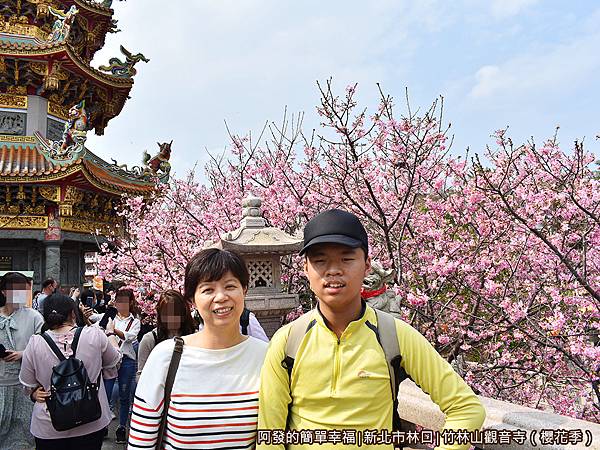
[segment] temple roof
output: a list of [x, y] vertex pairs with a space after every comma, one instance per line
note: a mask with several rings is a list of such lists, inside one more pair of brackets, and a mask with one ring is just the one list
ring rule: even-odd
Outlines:
[[[65, 68], [79, 68], [86, 74], [99, 81], [115, 87], [130, 88], [133, 84], [133, 79], [115, 76], [111, 74], [103, 72], [90, 66], [75, 53], [72, 50], [69, 45], [63, 42], [51, 43], [32, 36], [19, 35], [0, 32], [0, 55], [5, 56], [26, 56], [32, 59], [47, 59], [50, 55], [54, 59], [57, 57], [62, 57], [61, 62]], [[64, 61], [65, 57], [72, 63], [70, 65]]]
[[113, 19], [114, 12], [111, 8], [112, 0], [106, 0], [101, 1], [83, 0], [4, 0], [0, 7], [0, 31], [11, 32], [16, 34], [33, 35], [39, 36], [48, 33], [53, 27], [57, 16], [51, 12], [51, 8], [60, 11], [65, 11], [73, 7], [77, 9], [77, 14], [73, 21], [69, 42], [80, 56], [88, 61], [92, 59], [97, 50], [103, 47], [108, 32], [117, 32], [117, 21]]
[[74, 4], [83, 9], [95, 14], [106, 16], [113, 16], [113, 11], [110, 6], [105, 6], [102, 4], [107, 2], [100, 3], [90, 0], [60, 0], [60, 2], [64, 4], [69, 6]]
[[57, 161], [50, 158], [44, 153], [44, 144], [39, 137], [27, 136], [0, 136], [0, 183], [42, 183], [63, 180], [82, 188], [100, 190], [119, 195], [125, 193], [141, 195], [150, 194], [155, 188], [155, 183], [150, 180], [134, 176], [113, 164], [109, 164], [86, 148], [83, 154], [76, 158], [68, 161]]
[[[112, 19], [114, 11], [109, 7], [93, 1], [83, 0], [62, 0], [62, 2], [67, 8], [74, 4], [78, 7], [79, 13], [76, 22], [82, 29], [83, 33], [78, 33], [76, 29], [70, 41], [78, 51], [78, 53], [89, 60], [93, 58], [96, 52], [104, 46], [107, 32], [116, 32], [116, 21]], [[81, 20], [83, 16], [86, 20]]]
[[[44, 85], [46, 79], [53, 78], [57, 80], [57, 89], [46, 89], [41, 93], [52, 101], [64, 107], [69, 107], [78, 102], [82, 97], [86, 99], [90, 114], [90, 129], [95, 129], [96, 134], [101, 135], [108, 122], [119, 114], [128, 98], [133, 84], [133, 79], [129, 77], [122, 77], [103, 72], [90, 66], [77, 55], [68, 45], [63, 43], [53, 44], [41, 41], [37, 38], [0, 33], [0, 57], [4, 59], [4, 65], [9, 64], [9, 58], [14, 58], [10, 65], [16, 67], [18, 58], [19, 76], [19, 83], [27, 83], [25, 88], [29, 95], [39, 95], [39, 85]], [[14, 69], [0, 76], [0, 84], [9, 86], [18, 82], [13, 77]]]
[[[113, 11], [109, 7], [110, 1], [99, 2], [84, 0], [65, 0], [48, 4], [46, 0], [33, 1], [37, 6], [37, 15], [29, 6], [21, 12], [27, 15], [13, 15], [6, 20], [0, 15], [0, 93], [43, 96], [56, 105], [55, 110], [66, 108], [85, 100], [89, 116], [88, 129], [95, 129], [96, 134], [102, 135], [108, 122], [120, 113], [129, 96], [137, 70], [134, 66], [140, 61], [149, 62], [142, 53], [135, 54], [120, 46], [123, 56], [109, 58], [107, 63], [95, 68], [89, 64], [95, 50], [103, 46], [105, 36], [108, 31], [116, 31], [116, 22], [112, 18]], [[21, 10], [16, 5], [6, 7], [12, 12]]]

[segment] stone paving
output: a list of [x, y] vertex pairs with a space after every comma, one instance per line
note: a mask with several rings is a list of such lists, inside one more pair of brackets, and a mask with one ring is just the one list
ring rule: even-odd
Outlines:
[[107, 436], [103, 441], [102, 450], [122, 450], [126, 448], [126, 444], [116, 444], [115, 432], [118, 426], [118, 418], [113, 420], [109, 426], [109, 432]]

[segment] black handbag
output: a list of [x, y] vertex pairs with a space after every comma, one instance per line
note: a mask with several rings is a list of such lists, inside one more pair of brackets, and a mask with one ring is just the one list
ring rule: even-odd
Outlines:
[[182, 354], [184, 343], [183, 339], [180, 337], [174, 337], [175, 344], [167, 374], [164, 389], [164, 398], [162, 415], [157, 438], [156, 449], [163, 449], [163, 442], [166, 429], [168, 411], [170, 403], [171, 394], [176, 374]]

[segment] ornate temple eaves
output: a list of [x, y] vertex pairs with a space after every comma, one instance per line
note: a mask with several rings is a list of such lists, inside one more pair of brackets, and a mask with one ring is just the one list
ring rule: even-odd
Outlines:
[[137, 72], [136, 63], [150, 61], [141, 53], [133, 53], [121, 46], [122, 56], [109, 58], [108, 62], [94, 69], [90, 63], [95, 52], [104, 45], [106, 32], [117, 32], [117, 22], [112, 17], [111, 0], [28, 0], [25, 5], [19, 0], [4, 6], [4, 15], [0, 15], [0, 93], [43, 96], [59, 108], [68, 108], [85, 100], [89, 117], [87, 129], [94, 129], [97, 135], [102, 135], [109, 121], [120, 113], [129, 96]]
[[80, 8], [80, 10], [90, 13], [108, 17], [111, 18], [114, 12], [110, 6], [104, 6], [104, 4], [96, 1], [88, 0], [61, 0], [61, 4], [62, 3], [69, 6], [73, 4]]
[[18, 36], [18, 40], [10, 38], [12, 36], [5, 33], [0, 33], [0, 56], [4, 57], [11, 56], [18, 56], [25, 57], [35, 60], [50, 60], [61, 63], [65, 69], [77, 69], [82, 75], [86, 75], [95, 80], [111, 87], [120, 88], [131, 88], [134, 82], [133, 78], [128, 78], [118, 77], [111, 74], [103, 72], [91, 66], [80, 58], [66, 43], [47, 43], [33, 38]]
[[[40, 95], [38, 85], [43, 85], [42, 95], [47, 97], [57, 116], [65, 120], [65, 115], [59, 113], [61, 108], [65, 110], [78, 102], [83, 98], [91, 109], [89, 129], [95, 129], [95, 134], [102, 135], [110, 120], [119, 115], [129, 97], [133, 84], [133, 78], [121, 77], [92, 68], [84, 61], [66, 44], [44, 46], [29, 50], [22, 45], [13, 43], [9, 45], [2, 39], [7, 35], [0, 32], [0, 76], [0, 87], [8, 92], [17, 92], [21, 95]], [[34, 85], [30, 84], [34, 79]]]
[[37, 138], [29, 136], [18, 137], [10, 136], [0, 136], [0, 183], [11, 184], [36, 183], [75, 182], [83, 188], [87, 187], [116, 195], [127, 194], [147, 196], [155, 190], [155, 182], [128, 177], [123, 171], [117, 170], [87, 149], [84, 154], [76, 159], [64, 162], [53, 161], [45, 156], [41, 150]]
[[104, 45], [107, 34], [119, 31], [117, 27], [117, 22], [113, 17], [114, 12], [110, 7], [112, 0], [5, 0], [3, 4], [3, 13], [0, 17], [0, 32], [10, 33], [16, 35], [35, 37], [42, 40], [47, 40], [48, 36], [55, 35], [57, 22], [62, 23], [63, 19], [67, 18], [67, 25], [64, 29], [65, 33], [59, 36], [69, 41], [77, 51], [81, 55], [88, 61], [92, 59], [94, 54]]
[[103, 72], [91, 66], [82, 60], [67, 46], [67, 54], [72, 62], [80, 69], [90, 76], [113, 87], [128, 88], [130, 89], [134, 82], [133, 78], [128, 78], [118, 77], [108, 73]]
[[98, 17], [111, 18], [114, 13], [113, 9], [109, 6], [105, 6], [113, 2], [108, 1], [88, 0], [24, 0], [30, 3], [38, 5], [38, 11], [41, 4], [42, 8], [47, 5], [58, 7], [68, 8], [74, 4], [80, 11], [80, 14], [86, 17]]
[[126, 179], [114, 173], [96, 165], [88, 160], [83, 160], [83, 172], [89, 182], [97, 188], [115, 194], [129, 194], [147, 196], [156, 190], [156, 185], [154, 182], [131, 179]]

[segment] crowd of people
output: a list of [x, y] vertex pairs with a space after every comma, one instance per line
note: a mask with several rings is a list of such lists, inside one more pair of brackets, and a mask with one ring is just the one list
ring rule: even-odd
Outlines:
[[[310, 220], [304, 231], [304, 271], [319, 304], [316, 309], [276, 332], [271, 344], [256, 317], [244, 307], [250, 277], [244, 260], [234, 252], [213, 248], [201, 250], [187, 262], [182, 291], [166, 290], [158, 296], [154, 328], [143, 327], [137, 310], [136, 293], [129, 288], [106, 293], [73, 287], [67, 296], [52, 278], [44, 281], [30, 308], [25, 306], [32, 281], [16, 271], [4, 275], [0, 285], [0, 449], [100, 449], [112, 419], [119, 418], [115, 439], [133, 449], [172, 449], [311, 448], [307, 443], [256, 440], [258, 430], [394, 430], [397, 426], [394, 381], [400, 371], [413, 379], [447, 415], [445, 428], [473, 430], [481, 426], [485, 413], [477, 397], [421, 334], [404, 322], [374, 311], [359, 295], [363, 279], [370, 269], [367, 233], [356, 216], [341, 210], [329, 210]], [[385, 342], [391, 341], [388, 322], [399, 355], [390, 363]], [[379, 443], [363, 448], [393, 448], [387, 443]], [[468, 448], [464, 444], [442, 448]], [[326, 443], [318, 448], [338, 448]]]

